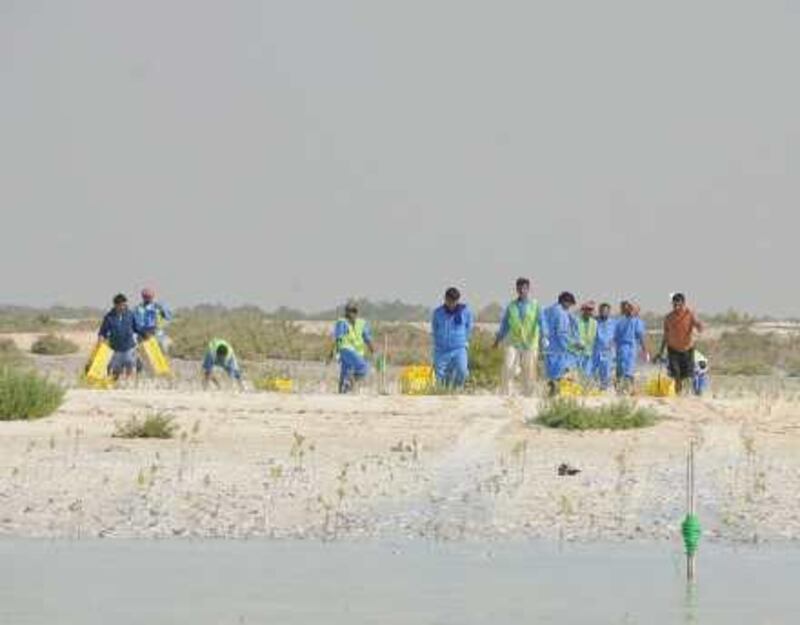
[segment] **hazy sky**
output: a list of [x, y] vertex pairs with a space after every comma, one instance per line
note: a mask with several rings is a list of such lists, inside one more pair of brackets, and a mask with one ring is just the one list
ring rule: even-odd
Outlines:
[[668, 293], [681, 288], [705, 311], [733, 306], [755, 312], [800, 314], [800, 289], [796, 288], [800, 236], [800, 4], [792, 0], [718, 0], [386, 1], [0, 0], [0, 302], [105, 305], [114, 292], [153, 283], [167, 301], [177, 305], [206, 301], [326, 308], [351, 295], [435, 304], [448, 284], [457, 284], [475, 306], [507, 297], [518, 274], [531, 275], [543, 300], [566, 288], [594, 298], [638, 297], [646, 308], [664, 308]]

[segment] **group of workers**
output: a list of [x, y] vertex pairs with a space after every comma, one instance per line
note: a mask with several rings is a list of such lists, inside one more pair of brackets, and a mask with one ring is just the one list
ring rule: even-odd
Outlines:
[[[531, 283], [527, 277], [516, 280], [516, 297], [506, 306], [494, 342], [494, 348], [505, 347], [505, 355], [502, 368], [501, 390], [510, 394], [512, 382], [519, 374], [524, 395], [531, 395], [537, 380], [539, 354], [542, 353], [549, 394], [558, 394], [562, 380], [569, 377], [607, 391], [615, 382], [617, 390], [624, 393], [632, 391], [639, 357], [649, 363], [650, 357], [646, 343], [646, 327], [637, 304], [628, 300], [621, 302], [618, 316], [612, 317], [610, 304], [588, 301], [582, 304], [578, 315], [571, 313], [577, 302], [572, 292], [562, 292], [551, 306], [543, 308], [531, 295]], [[438, 385], [454, 389], [463, 388], [469, 376], [469, 345], [474, 326], [474, 316], [456, 287], [450, 287], [445, 292], [443, 304], [434, 310], [431, 322], [434, 374]], [[700, 394], [707, 386], [708, 362], [694, 347], [695, 332], [702, 332], [703, 324], [688, 307], [683, 293], [672, 295], [673, 310], [665, 317], [663, 342], [654, 360], [666, 364], [670, 377], [674, 378], [676, 391], [681, 394], [685, 382], [691, 379], [694, 392]], [[368, 367], [366, 351], [375, 352], [369, 325], [359, 317], [356, 304], [351, 302], [346, 305], [344, 318], [337, 321], [334, 332], [334, 352], [340, 359], [340, 392], [346, 392], [367, 375]]]
[[141, 291], [141, 301], [133, 311], [129, 309], [127, 297], [121, 293], [113, 297], [113, 307], [104, 316], [99, 332], [98, 340], [107, 342], [113, 352], [109, 367], [109, 371], [115, 380], [121, 376], [129, 377], [142, 368], [142, 360], [138, 353], [137, 346], [140, 342], [154, 336], [163, 350], [166, 345], [165, 327], [172, 318], [171, 310], [155, 300], [155, 294], [152, 289], [146, 288]]
[[[139, 344], [151, 337], [155, 338], [161, 350], [166, 354], [168, 347], [167, 342], [166, 327], [172, 319], [172, 313], [166, 305], [156, 299], [154, 289], [146, 288], [141, 291], [141, 302], [131, 311], [129, 307], [127, 297], [121, 293], [113, 297], [113, 306], [104, 316], [98, 335], [98, 341], [107, 342], [113, 353], [108, 368], [108, 372], [114, 380], [131, 377], [143, 368], [143, 361], [138, 349]], [[214, 367], [220, 367], [233, 379], [241, 385], [241, 372], [233, 349], [227, 341], [215, 338], [210, 341], [205, 352], [202, 365], [204, 387], [210, 382], [218, 383], [212, 375]]]
[[[550, 395], [557, 395], [562, 380], [568, 377], [607, 391], [615, 382], [618, 392], [628, 392], [632, 389], [639, 357], [648, 362], [650, 358], [645, 340], [646, 328], [636, 304], [628, 300], [621, 302], [618, 316], [611, 316], [611, 304], [588, 301], [580, 305], [578, 315], [571, 312], [578, 302], [571, 292], [563, 291], [552, 305], [543, 308], [531, 295], [531, 281], [523, 277], [516, 279], [516, 297], [505, 307], [493, 348], [505, 347], [500, 389], [506, 394], [510, 393], [513, 380], [519, 375], [524, 395], [532, 394], [538, 375], [539, 353], [542, 357]], [[148, 288], [141, 291], [142, 300], [133, 311], [129, 311], [125, 295], [119, 293], [113, 300], [114, 306], [104, 317], [99, 333], [99, 340], [108, 342], [113, 352], [109, 370], [114, 379], [130, 376], [141, 367], [136, 344], [153, 336], [166, 353], [165, 327], [173, 317], [168, 307], [156, 300], [154, 291]], [[433, 311], [431, 322], [433, 369], [437, 385], [451, 389], [463, 388], [469, 376], [469, 345], [475, 324], [473, 314], [456, 287], [445, 290], [443, 303]], [[694, 347], [695, 332], [702, 332], [703, 324], [688, 306], [682, 292], [672, 295], [672, 311], [664, 318], [662, 343], [654, 360], [665, 364], [679, 394], [690, 379], [694, 393], [700, 394], [707, 387], [708, 361]], [[335, 322], [331, 357], [339, 360], [339, 393], [347, 393], [368, 375], [367, 352], [375, 354], [370, 326], [359, 314], [356, 302], [347, 302], [343, 317]], [[213, 338], [207, 345], [202, 364], [204, 386], [216, 381], [212, 374], [215, 367], [220, 367], [241, 386], [242, 376], [233, 347], [225, 339]]]

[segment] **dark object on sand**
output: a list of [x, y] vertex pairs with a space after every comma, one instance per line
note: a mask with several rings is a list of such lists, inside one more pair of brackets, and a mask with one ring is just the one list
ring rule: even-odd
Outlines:
[[557, 471], [559, 476], [572, 476], [578, 474], [581, 470], [566, 463], [561, 463], [558, 467]]

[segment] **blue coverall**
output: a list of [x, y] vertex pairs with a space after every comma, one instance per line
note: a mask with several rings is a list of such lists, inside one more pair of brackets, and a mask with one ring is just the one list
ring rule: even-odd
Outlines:
[[452, 312], [443, 305], [434, 310], [431, 323], [434, 347], [433, 361], [437, 382], [446, 387], [462, 388], [469, 374], [468, 365], [468, 346], [473, 328], [473, 318], [470, 310], [465, 304], [458, 304]]
[[614, 340], [616, 348], [616, 368], [617, 378], [633, 380], [636, 369], [637, 355], [643, 342], [645, 334], [645, 324], [639, 317], [627, 316], [617, 318], [614, 336]]
[[604, 390], [610, 387], [612, 377], [613, 347], [616, 321], [611, 318], [601, 319], [597, 318], [597, 333], [594, 345], [591, 361], [590, 377], [596, 379], [599, 383], [600, 388]]
[[575, 319], [561, 304], [557, 303], [545, 309], [543, 317], [546, 342], [545, 361], [547, 378], [552, 381], [559, 381], [566, 372], [576, 367], [576, 358], [573, 351], [577, 343], [577, 336], [578, 330]]

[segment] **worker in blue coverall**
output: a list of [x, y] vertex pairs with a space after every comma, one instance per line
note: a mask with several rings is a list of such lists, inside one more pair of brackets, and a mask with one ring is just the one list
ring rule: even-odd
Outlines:
[[613, 351], [615, 320], [610, 317], [611, 307], [609, 303], [601, 303], [598, 310], [598, 316], [596, 320], [596, 332], [591, 361], [591, 377], [599, 386], [601, 390], [606, 390], [611, 386], [614, 355]]
[[155, 300], [155, 291], [150, 288], [144, 288], [141, 292], [142, 302], [135, 308], [135, 313], [144, 337], [154, 336], [158, 342], [162, 350], [166, 355], [166, 339], [165, 330], [166, 326], [172, 319], [172, 314], [168, 307], [161, 302]]
[[468, 363], [468, 350], [469, 342], [473, 329], [473, 316], [467, 305], [460, 303], [461, 294], [457, 288], [451, 287], [445, 291], [444, 304], [434, 310], [431, 323], [434, 348], [433, 355], [433, 362], [437, 383], [443, 387], [455, 389], [463, 387], [469, 374]]
[[557, 394], [558, 384], [568, 371], [572, 370], [576, 367], [575, 353], [581, 348], [578, 336], [577, 322], [570, 312], [577, 300], [571, 292], [562, 292], [559, 296], [557, 302], [549, 307], [544, 311], [545, 349], [545, 365], [550, 396]]
[[243, 389], [242, 374], [233, 348], [229, 342], [223, 339], [217, 338], [213, 338], [209, 343], [205, 352], [202, 365], [203, 375], [203, 389], [208, 388], [209, 382], [213, 383], [216, 387], [220, 386], [219, 382], [213, 375], [213, 371], [215, 367], [222, 368], [232, 380], [234, 380], [240, 389]]
[[113, 352], [108, 369], [114, 380], [118, 379], [123, 373], [126, 378], [132, 377], [136, 364], [136, 352], [137, 338], [142, 334], [136, 316], [129, 310], [126, 295], [119, 293], [113, 299], [113, 308], [107, 312], [103, 319], [98, 335], [98, 341], [108, 343]]
[[644, 360], [649, 362], [649, 354], [646, 347], [645, 340], [646, 329], [644, 322], [640, 319], [636, 305], [629, 301], [622, 301], [620, 308], [621, 316], [617, 319], [614, 334], [614, 341], [616, 349], [616, 370], [618, 389], [622, 392], [632, 392], [636, 369], [637, 358], [640, 350]]
[[345, 316], [337, 321], [334, 327], [334, 344], [331, 357], [338, 356], [340, 366], [339, 393], [346, 393], [352, 390], [357, 382], [365, 378], [368, 372], [368, 364], [366, 358], [366, 348], [374, 355], [371, 331], [366, 321], [358, 317], [358, 307], [356, 303], [351, 301], [345, 305]]

